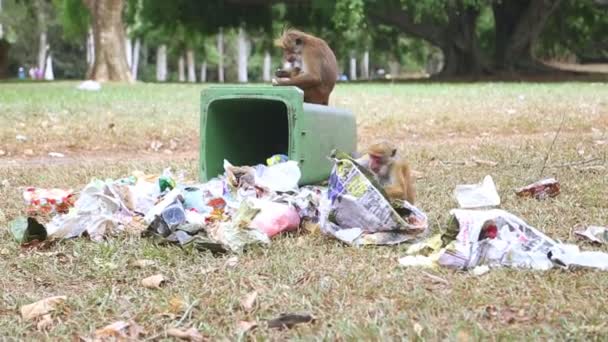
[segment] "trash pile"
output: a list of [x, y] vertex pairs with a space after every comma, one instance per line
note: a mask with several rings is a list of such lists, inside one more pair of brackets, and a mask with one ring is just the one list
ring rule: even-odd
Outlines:
[[335, 165], [329, 180], [329, 187], [313, 186], [297, 186], [301, 176], [297, 163], [279, 155], [268, 158], [267, 165], [247, 166], [234, 166], [225, 160], [223, 175], [202, 184], [188, 184], [174, 177], [168, 168], [159, 176], [151, 176], [138, 172], [118, 180], [93, 180], [79, 192], [29, 188], [23, 193], [28, 209], [28, 216], [11, 221], [10, 228], [16, 240], [21, 244], [36, 240], [55, 240], [86, 236], [97, 242], [124, 232], [154, 238], [161, 241], [218, 253], [241, 253], [249, 247], [256, 245], [268, 246], [272, 237], [285, 232], [302, 231], [327, 233], [350, 245], [385, 244], [389, 245], [409, 241], [416, 241], [428, 232], [427, 215], [405, 201], [389, 202], [383, 191], [364, 168], [358, 167], [348, 155], [341, 155], [340, 159], [334, 159]]
[[[266, 165], [235, 166], [224, 160], [224, 174], [203, 184], [189, 184], [176, 177], [167, 169], [159, 176], [151, 176], [138, 172], [118, 180], [93, 180], [78, 194], [71, 190], [26, 188], [24, 192], [28, 217], [17, 218], [9, 224], [16, 241], [23, 244], [35, 240], [53, 240], [87, 236], [92, 240], [99, 241], [124, 232], [152, 238], [164, 243], [170, 243], [218, 253], [241, 253], [253, 246], [268, 246], [273, 237], [286, 232], [322, 232], [350, 246], [412, 244], [399, 262], [403, 266], [447, 267], [481, 274], [494, 267], [509, 267], [545, 270], [555, 267], [586, 267], [608, 270], [608, 253], [583, 252], [576, 246], [555, 241], [513, 214], [496, 208], [501, 202], [493, 180], [489, 175], [479, 184], [460, 185], [455, 188], [454, 195], [461, 209], [451, 210], [451, 220], [445, 232], [430, 236], [427, 215], [405, 200], [390, 200], [371, 172], [358, 164], [350, 155], [334, 151], [330, 157], [334, 164], [327, 186], [298, 186], [301, 175], [297, 162], [280, 155], [268, 157]], [[556, 179], [547, 179], [516, 190], [518, 196], [543, 200], [559, 195], [560, 187]], [[608, 241], [607, 227], [590, 227], [576, 232], [577, 236], [599, 243]]]
[[[486, 272], [480, 270], [499, 267], [525, 268], [539, 270], [547, 270], [557, 266], [565, 268], [576, 267], [584, 267], [608, 270], [608, 254], [600, 252], [582, 252], [576, 245], [564, 244], [550, 238], [515, 215], [500, 209], [479, 210], [465, 209], [454, 209], [450, 212], [451, 220], [446, 232], [431, 237], [425, 241], [411, 246], [404, 257], [399, 260], [401, 265], [407, 266], [435, 267], [440, 266], [463, 270], [472, 270], [474, 274]], [[474, 185], [458, 186], [455, 192], [456, 198], [462, 208], [497, 206], [500, 202], [491, 177], [487, 176], [481, 184]], [[541, 200], [559, 195], [559, 183], [553, 179], [547, 179], [517, 190], [518, 196], [529, 197]], [[576, 233], [601, 243], [601, 235], [605, 233], [601, 226]]]

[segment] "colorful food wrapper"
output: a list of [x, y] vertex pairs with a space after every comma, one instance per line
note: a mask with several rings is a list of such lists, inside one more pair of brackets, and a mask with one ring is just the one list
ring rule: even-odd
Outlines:
[[72, 190], [56, 189], [49, 189], [30, 187], [23, 192], [23, 196], [26, 203], [27, 208], [26, 208], [28, 215], [61, 213], [67, 213], [71, 207], [73, 207], [76, 199]]

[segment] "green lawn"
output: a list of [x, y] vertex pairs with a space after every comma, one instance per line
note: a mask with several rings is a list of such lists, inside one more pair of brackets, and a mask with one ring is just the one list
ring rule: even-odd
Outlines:
[[[120, 177], [138, 169], [156, 174], [166, 167], [185, 170], [190, 180], [197, 176], [199, 85], [165, 85], [107, 86], [99, 93], [76, 91], [77, 83], [61, 82], [50, 84], [0, 83], [0, 181], [7, 180], [0, 187], [0, 275], [0, 338], [69, 340], [76, 336], [91, 337], [95, 330], [118, 320], [133, 320], [143, 327], [147, 339], [164, 339], [169, 327], [194, 327], [213, 340], [238, 338], [238, 321], [265, 321], [285, 312], [309, 312], [318, 320], [287, 331], [270, 330], [262, 324], [249, 335], [257, 339], [382, 340], [408, 338], [464, 340], [481, 339], [603, 339], [608, 333], [608, 273], [581, 270], [540, 272], [500, 269], [480, 277], [444, 269], [426, 272], [445, 279], [440, 282], [417, 269], [402, 269], [397, 262], [408, 246], [353, 249], [321, 235], [284, 236], [274, 240], [269, 249], [255, 249], [239, 257], [235, 267], [226, 257], [154, 244], [149, 240], [126, 235], [100, 244], [81, 239], [61, 242], [43, 250], [25, 250], [14, 243], [5, 223], [24, 212], [21, 190], [26, 186], [82, 188], [92, 177]], [[550, 84], [482, 83], [460, 84], [338, 85], [330, 104], [350, 109], [357, 115], [360, 148], [377, 138], [389, 138], [398, 144], [420, 176], [417, 182], [420, 208], [426, 212], [434, 232], [446, 227], [449, 210], [457, 205], [451, 194], [457, 184], [479, 182], [487, 174], [494, 176], [504, 208], [556, 239], [578, 243], [583, 249], [608, 250], [575, 240], [571, 229], [578, 224], [608, 225], [608, 172], [606, 168], [608, 141], [608, 86], [600, 83], [558, 83]], [[517, 198], [512, 189], [537, 180], [548, 149], [563, 117], [564, 122], [543, 175], [558, 177], [563, 191], [557, 198], [541, 202]], [[53, 328], [48, 331], [37, 331], [35, 322], [22, 321], [18, 307], [54, 295], [68, 295], [67, 303], [53, 314]], [[160, 272], [171, 281], [160, 290], [143, 289], [139, 280]], [[253, 312], [245, 312], [239, 303], [251, 290], [260, 292]], [[131, 268], [128, 263], [139, 259], [155, 259], [156, 265], [143, 269]], [[498, 167], [478, 166], [470, 162], [473, 157], [499, 162]], [[65, 158], [48, 158], [48, 152], [64, 152]], [[28, 137], [24, 143], [15, 139], [18, 134]]]

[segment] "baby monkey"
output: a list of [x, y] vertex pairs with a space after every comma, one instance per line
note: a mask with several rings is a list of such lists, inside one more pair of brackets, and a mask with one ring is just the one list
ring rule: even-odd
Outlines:
[[381, 186], [383, 186], [386, 193], [392, 199], [400, 199], [405, 200], [411, 204], [414, 204], [416, 194], [414, 183], [408, 163], [403, 160], [397, 158], [397, 150], [392, 144], [383, 141], [373, 144], [366, 149], [366, 154], [356, 160], [358, 164], [370, 170], [376, 177]]

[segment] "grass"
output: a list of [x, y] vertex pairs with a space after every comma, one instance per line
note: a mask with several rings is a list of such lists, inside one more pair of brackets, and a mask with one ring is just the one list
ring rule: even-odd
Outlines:
[[[13, 242], [5, 223], [24, 212], [20, 190], [25, 186], [82, 188], [92, 177], [120, 177], [136, 169], [158, 174], [166, 166], [185, 170], [191, 180], [197, 175], [198, 107], [201, 85], [168, 85], [106, 86], [101, 93], [77, 92], [73, 82], [48, 84], [0, 84], [0, 150], [0, 181], [7, 180], [9, 185], [1, 186], [0, 260], [0, 338], [20, 340], [67, 340], [77, 336], [91, 336], [95, 330], [118, 320], [134, 320], [145, 329], [145, 339], [164, 339], [170, 327], [195, 327], [211, 339], [238, 339], [238, 321], [264, 321], [285, 312], [309, 312], [318, 320], [283, 332], [260, 327], [249, 334], [255, 339], [340, 340], [447, 339], [451, 340], [600, 339], [607, 335], [608, 274], [586, 270], [540, 272], [500, 269], [480, 277], [444, 269], [429, 272], [446, 280], [440, 283], [417, 269], [400, 268], [397, 262], [407, 247], [350, 248], [322, 235], [286, 236], [275, 239], [269, 249], [255, 249], [239, 257], [236, 266], [231, 266], [228, 258], [156, 244], [149, 240], [125, 235], [99, 244], [82, 239], [64, 241], [41, 250], [23, 249]], [[420, 207], [428, 214], [434, 232], [444, 228], [455, 202], [451, 194], [456, 184], [479, 182], [487, 173], [493, 175], [505, 208], [558, 240], [578, 243], [584, 250], [608, 250], [577, 241], [570, 230], [577, 224], [608, 225], [608, 174], [606, 167], [608, 128], [608, 89], [605, 84], [583, 83], [533, 84], [469, 84], [340, 85], [331, 97], [332, 105], [348, 108], [357, 114], [360, 147], [379, 137], [397, 141], [421, 176], [417, 183]], [[544, 175], [559, 178], [563, 194], [543, 202], [518, 199], [511, 190], [538, 179], [546, 152], [564, 114], [565, 120]], [[68, 302], [53, 314], [53, 327], [48, 331], [37, 331], [36, 323], [21, 320], [18, 307], [52, 295], [68, 295]], [[165, 275], [170, 283], [158, 290], [144, 289], [139, 280], [157, 273]], [[253, 312], [245, 312], [238, 302], [254, 289], [260, 293]], [[155, 259], [156, 265], [142, 269], [131, 268], [128, 263], [140, 259]], [[497, 167], [470, 165], [472, 157], [496, 161]], [[56, 160], [46, 156], [51, 151], [66, 153], [66, 158]], [[156, 151], [150, 148], [152, 140], [164, 144]], [[26, 135], [27, 142], [16, 141], [16, 134]], [[590, 165], [575, 163], [596, 158]], [[192, 310], [184, 316], [184, 308], [194, 304]]]

